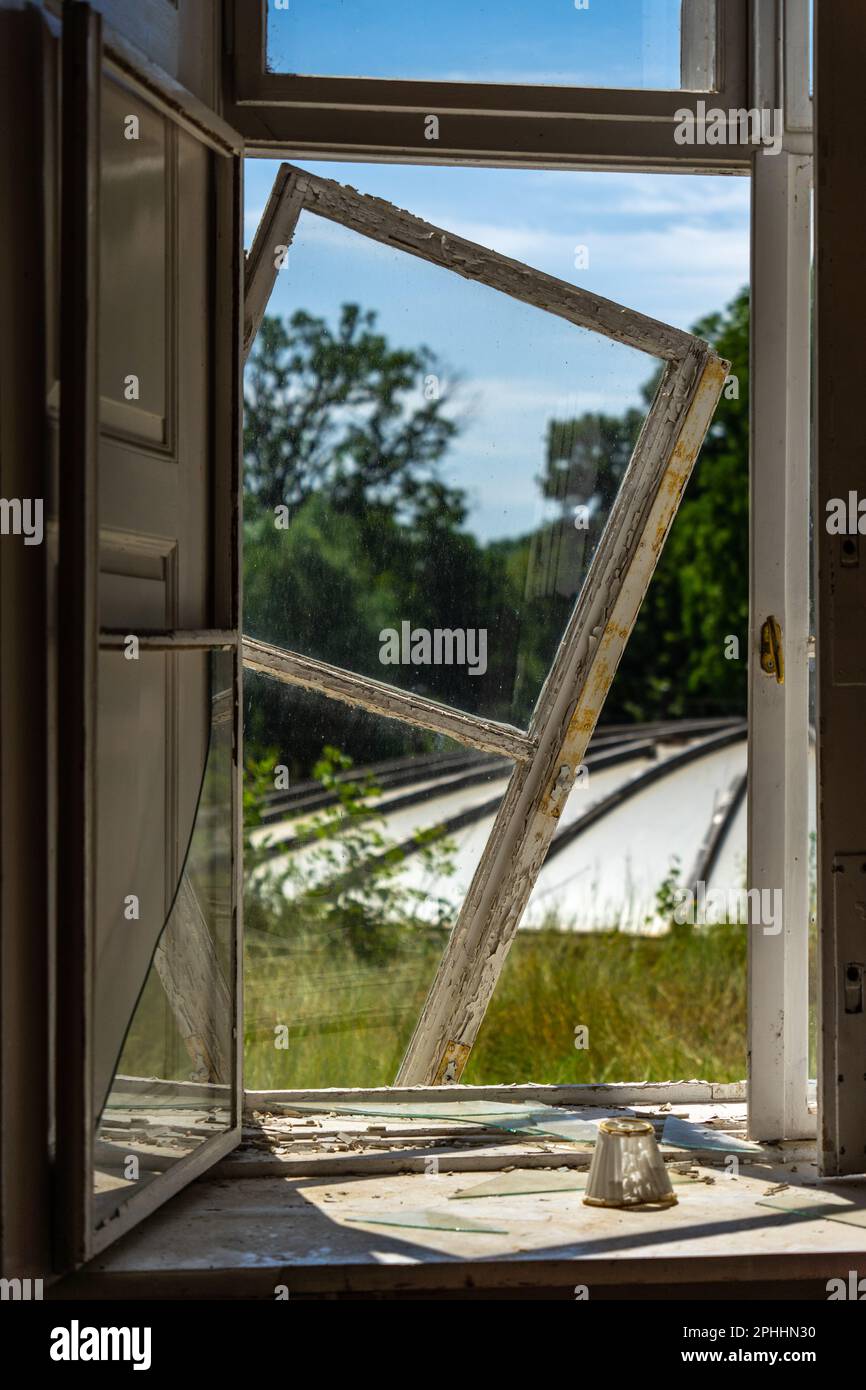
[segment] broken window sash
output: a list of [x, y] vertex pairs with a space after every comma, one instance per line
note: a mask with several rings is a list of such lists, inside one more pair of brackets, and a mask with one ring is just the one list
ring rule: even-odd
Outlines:
[[249, 549], [246, 562], [245, 634], [483, 718], [525, 729], [607, 521], [647, 409], [636, 405], [616, 416], [602, 404], [647, 376], [646, 354], [566, 321], [536, 305], [303, 209], [272, 305], [285, 317], [269, 317], [246, 374]]
[[245, 284], [244, 353], [248, 356], [285, 256], [289, 251], [301, 211], [305, 209], [383, 243], [439, 265], [471, 280], [478, 280], [509, 295], [618, 342], [667, 360], [680, 360], [696, 340], [690, 334], [454, 234], [380, 199], [284, 163], [279, 169], [247, 259]]
[[[527, 589], [517, 606], [493, 604], [480, 615], [485, 627], [453, 630], [456, 610], [444, 600], [432, 617], [446, 626], [417, 629], [397, 613], [389, 633], [401, 664], [384, 664], [379, 645], [344, 661], [339, 628], [310, 619], [304, 603], [296, 604], [304, 631], [293, 630], [289, 609], [270, 603], [246, 631], [246, 666], [347, 700], [363, 700], [370, 710], [419, 723], [486, 751], [499, 751], [522, 762], [535, 744], [526, 734], [526, 725], [607, 519], [612, 499], [624, 473], [641, 416], [637, 409], [626, 439], [571, 440], [573, 453], [582, 449], [587, 459], [558, 470], [569, 475], [565, 491], [575, 486], [592, 501], [591, 536], [572, 518], [558, 487], [555, 505], [563, 512], [553, 525], [541, 520], [533, 534], [528, 560]], [[494, 294], [482, 307], [511, 304], [531, 318], [517, 320], [523, 330], [564, 319], [582, 332], [569, 352], [563, 412], [574, 411], [571, 394], [580, 380], [571, 356], [606, 340], [610, 351], [672, 358], [690, 342], [689, 335], [440, 229], [384, 202], [285, 164], [280, 167], [247, 260], [244, 326], [245, 351], [249, 351], [281, 268], [285, 266], [301, 214], [314, 213], [318, 225], [322, 217], [402, 253], [396, 262], [425, 262], [453, 272], [461, 279]], [[436, 640], [466, 639], [466, 657], [478, 657], [483, 635], [487, 666], [487, 624], [498, 637], [498, 649], [484, 673], [478, 659], [461, 686], [435, 667]], [[528, 468], [512, 524], [522, 533], [538, 493], [537, 480]], [[417, 640], [430, 641], [435, 659], [421, 674], [405, 656]], [[316, 514], [315, 527], [327, 524], [338, 540], [340, 518]], [[428, 595], [420, 588], [418, 598], [423, 613]], [[593, 470], [599, 467], [594, 453], [604, 457], [598, 480]], [[616, 359], [616, 368], [643, 367]], [[615, 466], [607, 459], [612, 446], [618, 452]], [[548, 649], [537, 649], [540, 632]]]
[[669, 366], [600, 548], [536, 710], [531, 730], [540, 740], [534, 759], [516, 771], [456, 925], [396, 1081], [400, 1085], [435, 1084], [460, 1078], [599, 715], [723, 387], [727, 366], [709, 349], [698, 343], [680, 366]]
[[[611, 340], [663, 359], [666, 365], [579, 596], [537, 702], [528, 731], [530, 745], [516, 767], [396, 1080], [398, 1085], [443, 1084], [460, 1077], [599, 715], [720, 395], [728, 366], [707, 344], [689, 334], [454, 235], [380, 200], [284, 164], [280, 169], [248, 257], [243, 349], [248, 355], [302, 211], [307, 210], [595, 332]], [[416, 694], [402, 692], [398, 710], [388, 686], [323, 663], [317, 665], [315, 689], [348, 702], [379, 701], [366, 707], [430, 727], [430, 711]], [[274, 672], [282, 664], [282, 679], [311, 686], [310, 658], [273, 648], [254, 669]], [[465, 732], [483, 733], [476, 716], [461, 715]], [[245, 637], [245, 664], [255, 657], [255, 644]], [[495, 751], [519, 755], [500, 741]], [[431, 701], [434, 712], [454, 713]]]
[[480, 751], [499, 753], [519, 761], [525, 761], [531, 757], [537, 743], [533, 737], [516, 728], [474, 716], [388, 685], [245, 636], [243, 640], [243, 660], [245, 668], [284, 682], [321, 693], [350, 705], [360, 706], [371, 713], [406, 722], [439, 733]]

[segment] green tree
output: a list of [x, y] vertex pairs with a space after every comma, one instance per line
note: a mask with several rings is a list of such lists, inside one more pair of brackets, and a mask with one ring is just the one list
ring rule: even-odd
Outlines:
[[[730, 376], [622, 660], [603, 714], [607, 721], [745, 713], [748, 598], [748, 373], [749, 299], [744, 288], [725, 310], [701, 319], [691, 331], [710, 342], [731, 365]], [[539, 481], [544, 494], [560, 503], [566, 528], [576, 504], [588, 505], [590, 517], [583, 551], [575, 552], [576, 540], [570, 537], [569, 567], [577, 573], [596, 544], [645, 417], [644, 411], [630, 410], [618, 417], [595, 413], [550, 423], [545, 469]], [[732, 635], [740, 640], [740, 660], [725, 659], [725, 638]], [[659, 381], [658, 371], [645, 385], [643, 396], [649, 406]]]
[[[749, 293], [744, 288], [725, 310], [700, 320], [693, 329], [731, 363], [729, 378], [625, 653], [605, 712], [609, 719], [745, 714], [748, 607]], [[739, 660], [725, 659], [725, 638], [732, 635], [739, 639]]]
[[[383, 508], [417, 522], [433, 510], [458, 525], [465, 515], [461, 493], [443, 486], [435, 470], [458, 426], [442, 412], [450, 400], [447, 390], [425, 399], [422, 386], [426, 377], [439, 376], [436, 358], [427, 348], [395, 349], [375, 330], [376, 313], [344, 303], [335, 332], [324, 320], [298, 309], [287, 323], [270, 315], [263, 319], [245, 376], [245, 496], [254, 513], [284, 505], [294, 514], [314, 493], [326, 493], [333, 509], [361, 517], [371, 508]], [[409, 404], [412, 395], [421, 395], [421, 404]]]
[[[505, 555], [485, 550], [464, 527], [467, 511], [464, 493], [443, 481], [440, 464], [459, 426], [452, 410], [454, 389], [442, 387], [444, 371], [428, 348], [395, 348], [376, 330], [376, 313], [344, 304], [336, 328], [300, 309], [286, 322], [266, 316], [248, 366], [245, 387], [245, 630], [254, 636], [378, 676], [379, 631], [409, 618], [415, 627], [489, 628], [495, 635], [486, 685], [510, 697], [516, 678], [516, 632], [522, 598], [518, 572]], [[413, 673], [418, 691], [471, 711], [482, 693], [466, 668], [441, 665]], [[247, 736], [258, 752], [281, 741], [278, 691], [261, 688], [249, 712]], [[302, 744], [308, 772], [321, 745], [295, 726], [293, 755]], [[437, 389], [424, 391], [429, 378], [436, 378]]]

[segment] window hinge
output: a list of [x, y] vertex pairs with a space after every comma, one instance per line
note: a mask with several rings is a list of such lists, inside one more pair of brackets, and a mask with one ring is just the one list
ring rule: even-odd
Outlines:
[[766, 674], [775, 676], [776, 681], [780, 684], [784, 683], [784, 663], [781, 628], [776, 618], [771, 615], [762, 623], [760, 642], [760, 663], [762, 671]]

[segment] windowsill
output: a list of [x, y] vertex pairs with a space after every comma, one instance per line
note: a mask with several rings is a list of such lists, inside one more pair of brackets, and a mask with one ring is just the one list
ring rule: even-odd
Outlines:
[[[806, 1203], [817, 1199], [813, 1144], [763, 1145], [733, 1165], [723, 1151], [669, 1149], [678, 1204], [662, 1211], [622, 1211], [586, 1207], [581, 1189], [454, 1199], [455, 1193], [519, 1172], [558, 1169], [572, 1175], [588, 1168], [590, 1153], [557, 1139], [497, 1132], [482, 1126], [417, 1118], [268, 1113], [258, 1112], [245, 1131], [245, 1145], [70, 1280], [55, 1287], [52, 1297], [195, 1298], [262, 1298], [333, 1295], [443, 1295], [460, 1290], [499, 1296], [531, 1288], [554, 1297], [575, 1297], [575, 1286], [586, 1285], [590, 1296], [695, 1296], [694, 1289], [736, 1281], [743, 1296], [780, 1283], [821, 1298], [827, 1278], [846, 1275], [866, 1259], [866, 1229], [819, 1215], [804, 1217], [761, 1204], [768, 1198]], [[744, 1132], [746, 1106], [740, 1102], [633, 1107], [646, 1113], [685, 1116], [732, 1140]], [[866, 1207], [866, 1179], [820, 1184], [821, 1197]], [[492, 1228], [448, 1230], [419, 1228], [419, 1212], [431, 1212]]]

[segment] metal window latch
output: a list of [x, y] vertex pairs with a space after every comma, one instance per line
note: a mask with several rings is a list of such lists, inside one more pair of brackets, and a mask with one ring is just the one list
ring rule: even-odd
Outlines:
[[844, 969], [844, 985], [845, 1013], [850, 1014], [863, 1013], [864, 1009], [864, 964], [857, 962], [848, 962]]
[[781, 626], [775, 617], [771, 615], [762, 623], [760, 638], [760, 663], [762, 671], [766, 674], [775, 676], [776, 681], [780, 684], [784, 683], [784, 663]]

